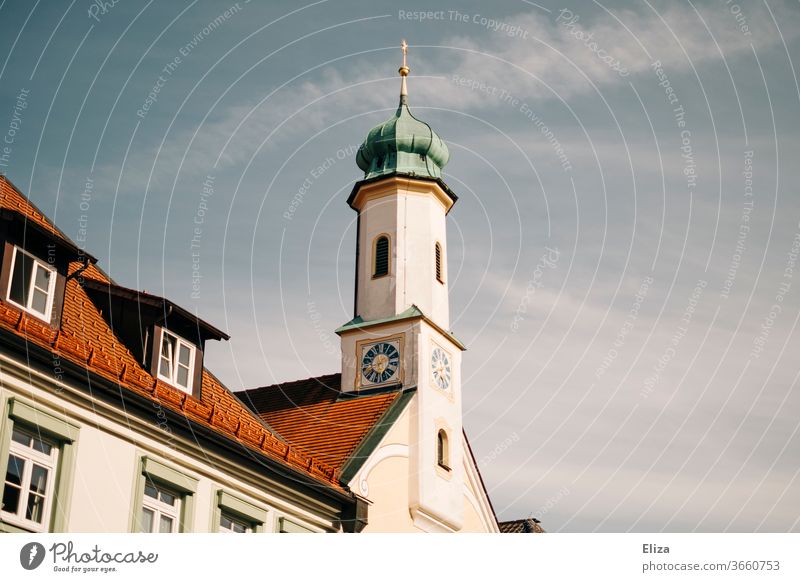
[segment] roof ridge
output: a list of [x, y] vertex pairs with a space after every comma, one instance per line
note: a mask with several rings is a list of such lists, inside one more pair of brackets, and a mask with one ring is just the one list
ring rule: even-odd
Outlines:
[[[325, 374], [318, 376], [314, 376], [303, 379], [275, 383], [267, 385], [236, 391], [236, 393], [253, 393], [259, 391], [279, 388], [284, 389], [298, 384], [315, 381], [321, 384], [324, 383], [320, 381], [324, 378], [334, 378], [338, 376], [341, 377], [341, 372], [334, 372]], [[331, 387], [326, 385], [329, 389]]]
[[[0, 182], [4, 183], [28, 205], [30, 206], [33, 211], [41, 216], [43, 221], [48, 228], [52, 229], [54, 233], [73, 246], [85, 252], [85, 248], [80, 246], [70, 237], [56, 225], [54, 221], [49, 218], [45, 212], [44, 212], [11, 181], [6, 174], [0, 174]], [[116, 284], [108, 273], [107, 273], [95, 263], [93, 263], [94, 268], [96, 269], [111, 282]], [[5, 195], [0, 188], [0, 194], [5, 199]], [[32, 218], [25, 214], [25, 218], [30, 220]]]

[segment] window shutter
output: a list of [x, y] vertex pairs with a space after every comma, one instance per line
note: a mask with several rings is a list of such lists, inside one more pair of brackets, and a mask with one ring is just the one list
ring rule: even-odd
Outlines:
[[54, 289], [53, 305], [52, 305], [50, 326], [54, 329], [59, 329], [60, 325], [65, 293], [66, 277], [57, 271]]
[[154, 378], [158, 378], [158, 372], [159, 360], [162, 338], [162, 328], [158, 326], [154, 326], [152, 336], [150, 368], [151, 374]]
[[435, 268], [436, 278], [438, 281], [443, 283], [442, 266], [442, 251], [440, 243], [436, 242], [435, 245]]
[[380, 236], [375, 243], [374, 272], [373, 276], [376, 277], [382, 276], [388, 274], [389, 270], [389, 239], [385, 236]]
[[195, 346], [194, 369], [194, 374], [192, 386], [192, 394], [196, 399], [201, 399], [203, 372], [203, 352], [199, 346]]

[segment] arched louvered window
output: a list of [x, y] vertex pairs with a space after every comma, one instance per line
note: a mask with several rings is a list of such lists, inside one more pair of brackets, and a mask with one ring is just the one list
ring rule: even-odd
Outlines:
[[437, 464], [444, 469], [450, 471], [449, 462], [448, 438], [445, 429], [440, 429], [437, 434]]
[[373, 277], [380, 277], [389, 274], [389, 258], [390, 242], [388, 236], [382, 235], [375, 240], [374, 247], [374, 262]]
[[440, 243], [436, 241], [435, 246], [435, 268], [436, 278], [440, 283], [444, 283], [443, 274], [443, 267], [442, 263], [443, 259], [442, 254], [442, 248]]

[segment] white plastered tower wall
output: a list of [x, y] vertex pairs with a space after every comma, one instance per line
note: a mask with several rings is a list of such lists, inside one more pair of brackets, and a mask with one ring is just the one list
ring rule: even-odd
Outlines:
[[[463, 346], [449, 334], [449, 303], [448, 299], [446, 217], [455, 200], [436, 180], [425, 180], [402, 176], [389, 176], [359, 184], [350, 203], [359, 214], [355, 315], [362, 321], [360, 326], [342, 331], [342, 388], [345, 392], [362, 390], [361, 367], [362, 346], [381, 341], [401, 341], [401, 366], [399, 375], [392, 381], [417, 390], [409, 404], [407, 498], [408, 513], [415, 528], [424, 531], [460, 531], [464, 522], [464, 471], [460, 366]], [[450, 363], [450, 383], [448, 389], [437, 387], [432, 377], [431, 358], [436, 347], [446, 353]], [[376, 240], [382, 236], [389, 238], [389, 262], [387, 275], [374, 277]], [[447, 449], [445, 462], [438, 458], [438, 431], [444, 431]], [[440, 252], [438, 277], [436, 255], [437, 244]]]
[[[392, 317], [415, 305], [427, 316], [444, 329], [449, 328], [449, 312], [447, 268], [446, 214], [454, 203], [437, 182], [398, 176], [393, 176], [362, 185], [353, 200], [353, 206], [359, 213], [359, 231], [357, 269], [356, 314], [369, 321]], [[389, 237], [390, 258], [388, 275], [374, 278], [375, 242], [382, 235]], [[436, 275], [436, 243], [441, 248], [441, 282]]]

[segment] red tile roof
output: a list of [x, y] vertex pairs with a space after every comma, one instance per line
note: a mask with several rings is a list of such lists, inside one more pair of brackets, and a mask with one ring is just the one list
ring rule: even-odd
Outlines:
[[[50, 350], [55, 354], [140, 395], [150, 398], [223, 436], [237, 441], [296, 470], [303, 472], [338, 489], [342, 489], [334, 466], [299, 450], [278, 438], [255, 416], [215, 377], [204, 368], [200, 400], [157, 380], [142, 367], [126, 346], [122, 344], [79, 282], [78, 276], [67, 280], [60, 330], [55, 330], [0, 298], [0, 327], [13, 332], [30, 342]], [[0, 207], [15, 210], [62, 240], [74, 244], [60, 231], [4, 177], [0, 175]], [[81, 274], [83, 278], [103, 282], [111, 282], [109, 277], [91, 263]], [[69, 274], [75, 274], [84, 264], [74, 260], [69, 266]]]
[[341, 374], [337, 373], [308, 379], [258, 388], [237, 393], [243, 402], [252, 408], [269, 426], [293, 445], [340, 470], [370, 430], [400, 395], [399, 391], [357, 395], [353, 396], [341, 394]]

